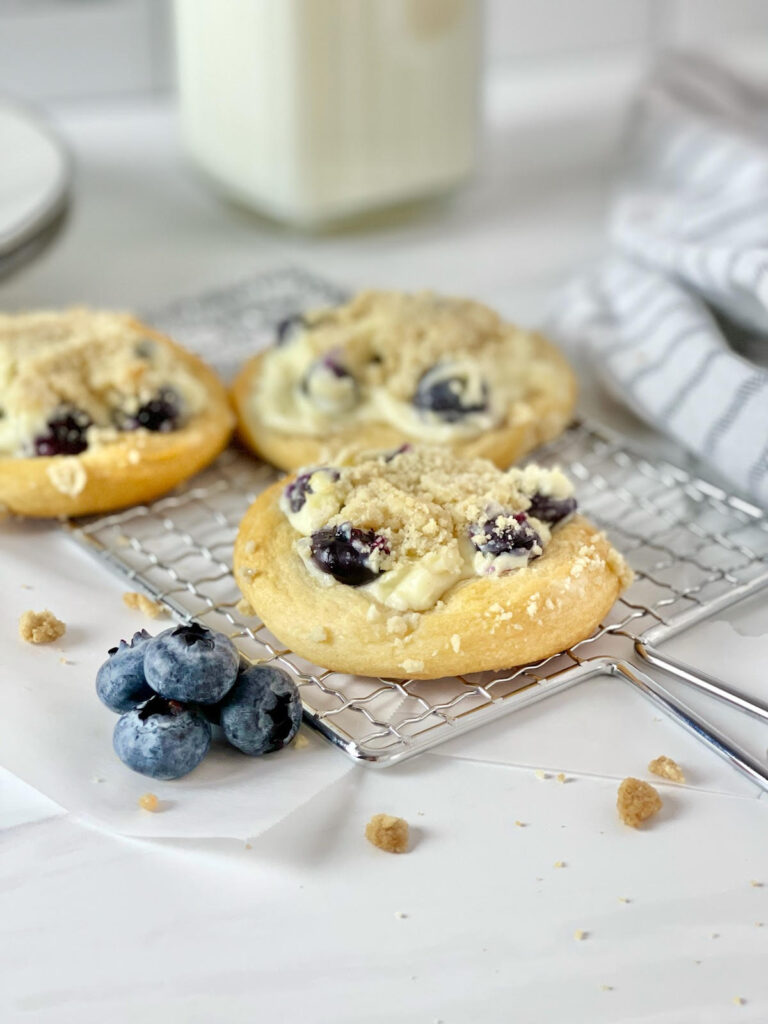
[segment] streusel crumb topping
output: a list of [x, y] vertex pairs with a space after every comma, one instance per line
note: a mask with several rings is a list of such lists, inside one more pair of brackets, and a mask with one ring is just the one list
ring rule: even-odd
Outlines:
[[180, 406], [179, 415], [185, 417], [201, 409], [205, 400], [203, 388], [180, 362], [169, 345], [148, 336], [139, 323], [127, 315], [77, 308], [64, 312], [42, 312], [0, 316], [0, 432], [0, 455], [21, 456], [56, 453], [32, 449], [34, 438], [44, 432], [52, 417], [71, 418], [71, 429], [83, 434], [83, 447], [114, 441], [141, 407], [171, 389]]

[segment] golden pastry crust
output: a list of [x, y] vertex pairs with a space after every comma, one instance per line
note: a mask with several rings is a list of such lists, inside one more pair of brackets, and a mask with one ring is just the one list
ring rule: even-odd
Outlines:
[[[543, 381], [510, 406], [504, 419], [495, 426], [469, 437], [458, 436], [440, 442], [460, 456], [487, 458], [503, 469], [539, 445], [559, 436], [571, 420], [577, 396], [577, 382], [569, 364], [556, 347], [539, 334], [531, 332], [525, 335], [529, 346], [527, 358], [539, 364], [539, 379]], [[424, 439], [417, 432], [408, 433], [404, 428], [381, 420], [338, 422], [328, 431], [318, 434], [278, 429], [268, 424], [258, 414], [258, 402], [254, 401], [263, 372], [267, 351], [250, 359], [242, 368], [232, 385], [232, 396], [237, 418], [239, 436], [251, 450], [276, 466], [288, 470], [332, 460], [344, 451], [394, 448], [405, 442]], [[497, 319], [486, 307], [476, 307]], [[367, 293], [362, 293], [355, 301], [361, 302]]]
[[[434, 607], [405, 622], [417, 624], [402, 637], [396, 636], [404, 616], [372, 600], [359, 589], [342, 585], [322, 587], [313, 579], [295, 548], [297, 534], [278, 505], [286, 483], [284, 479], [260, 494], [241, 522], [234, 553], [235, 575], [241, 591], [271, 632], [284, 644], [309, 661], [337, 671], [373, 676], [428, 679], [526, 664], [556, 654], [593, 633], [631, 578], [631, 572], [600, 531], [579, 515], [555, 528], [542, 556], [521, 571], [495, 578], [478, 578], [457, 582]], [[316, 626], [324, 626], [323, 641], [317, 640]]]
[[209, 464], [225, 447], [232, 433], [234, 420], [226, 389], [214, 372], [199, 359], [159, 332], [134, 319], [125, 321], [144, 336], [172, 349], [175, 358], [205, 390], [206, 406], [180, 428], [166, 433], [153, 433], [143, 430], [120, 433], [114, 440], [87, 449], [78, 455], [19, 457], [0, 457], [0, 501], [14, 514], [38, 517], [69, 517], [108, 511], [149, 501], [165, 493]]

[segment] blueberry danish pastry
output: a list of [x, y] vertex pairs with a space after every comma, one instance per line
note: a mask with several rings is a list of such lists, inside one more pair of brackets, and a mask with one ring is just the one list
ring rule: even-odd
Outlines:
[[407, 443], [391, 452], [353, 454], [335, 464], [306, 469], [262, 492], [243, 519], [235, 548], [235, 574], [243, 595], [279, 641], [316, 664], [336, 670], [367, 675], [424, 678], [512, 667], [554, 655], [590, 635], [631, 580], [632, 573], [601, 532], [578, 514], [571, 483], [561, 471], [532, 465], [503, 471], [484, 459], [463, 459], [438, 446], [412, 446]]
[[105, 511], [156, 498], [209, 463], [226, 445], [234, 423], [224, 387], [212, 371], [196, 358], [162, 335], [127, 315], [78, 309], [61, 312], [42, 312], [0, 316], [0, 503], [13, 513], [45, 517], [79, 515]]
[[492, 310], [476, 302], [440, 297], [430, 293], [411, 294], [365, 291], [345, 305], [287, 319], [278, 326], [274, 346], [247, 362], [235, 382], [233, 392], [241, 437], [256, 453], [285, 470], [334, 459], [339, 452], [393, 447], [410, 440], [443, 445], [464, 456], [489, 458], [503, 469], [537, 445], [558, 435], [569, 422], [575, 402], [575, 377], [565, 359], [545, 338], [503, 322]]

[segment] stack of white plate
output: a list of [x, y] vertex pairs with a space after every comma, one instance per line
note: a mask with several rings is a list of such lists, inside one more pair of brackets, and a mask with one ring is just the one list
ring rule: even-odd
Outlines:
[[6, 275], [37, 254], [52, 238], [62, 223], [68, 202], [71, 180], [71, 163], [66, 150], [49, 127], [41, 119], [17, 104], [0, 99], [0, 276]]

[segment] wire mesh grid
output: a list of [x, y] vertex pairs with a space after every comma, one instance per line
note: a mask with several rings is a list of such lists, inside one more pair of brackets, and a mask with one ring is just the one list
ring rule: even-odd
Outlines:
[[[307, 720], [354, 758], [382, 765], [391, 764], [560, 690], [629, 658], [636, 640], [659, 641], [768, 583], [768, 522], [763, 512], [670, 464], [652, 462], [631, 450], [622, 439], [586, 423], [575, 424], [554, 442], [536, 452], [536, 462], [561, 466], [576, 482], [581, 510], [608, 533], [636, 571], [636, 580], [593, 635], [562, 654], [504, 672], [460, 676], [431, 681], [350, 676], [311, 665], [281, 645], [242, 602], [232, 571], [232, 547], [241, 517], [256, 495], [276, 478], [275, 470], [232, 448], [182, 490], [151, 504], [68, 526], [75, 539], [182, 619], [193, 618], [232, 637], [245, 657], [279, 665], [291, 673], [299, 685]], [[316, 302], [337, 300], [341, 293], [308, 275], [291, 271], [270, 275], [231, 290], [174, 307], [153, 318], [193, 348], [208, 348], [194, 341], [217, 336], [212, 325], [226, 320], [252, 348], [257, 335], [283, 316]]]

